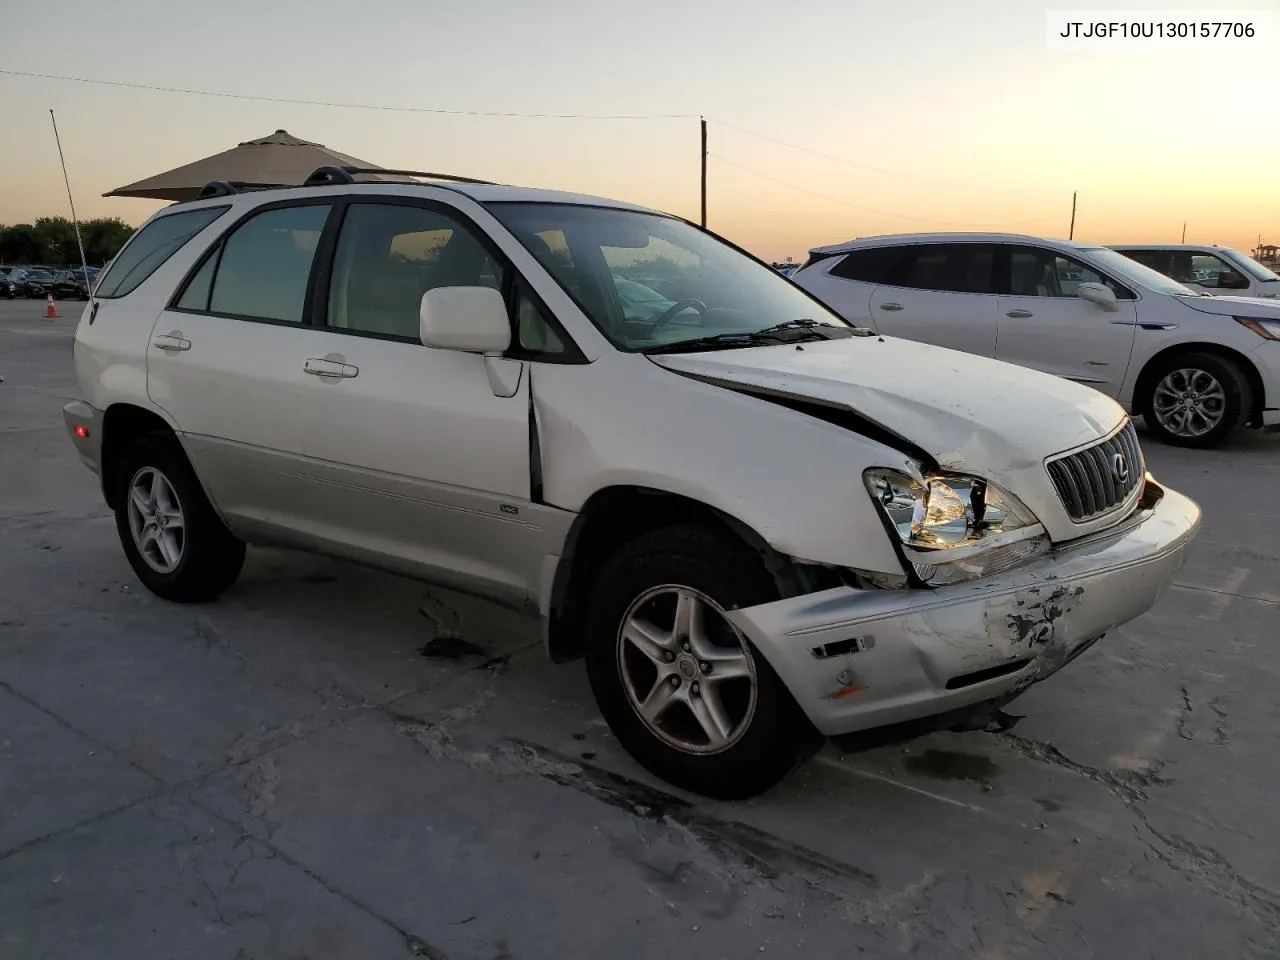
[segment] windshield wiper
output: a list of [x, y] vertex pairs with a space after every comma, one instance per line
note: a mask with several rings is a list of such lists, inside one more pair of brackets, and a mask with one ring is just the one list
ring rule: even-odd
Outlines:
[[795, 343], [806, 341], [834, 339], [853, 335], [852, 328], [842, 327], [805, 318], [790, 320], [753, 332], [731, 332], [657, 345], [642, 351], [647, 354], [674, 353], [697, 350], [722, 349], [769, 344]]
[[722, 348], [728, 349], [732, 348], [765, 344], [776, 344], [785, 342], [784, 338], [775, 334], [744, 332], [733, 332], [678, 341], [645, 348], [642, 352], [646, 354], [659, 354]]

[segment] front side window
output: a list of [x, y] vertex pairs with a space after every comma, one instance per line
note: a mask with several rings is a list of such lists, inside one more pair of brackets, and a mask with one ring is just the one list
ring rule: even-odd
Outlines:
[[884, 282], [892, 286], [933, 291], [984, 294], [994, 294], [993, 272], [996, 244], [972, 243], [913, 245], [886, 275]]
[[95, 288], [95, 296], [100, 299], [124, 297], [134, 290], [198, 233], [228, 210], [228, 206], [218, 206], [167, 214], [152, 220], [136, 233], [108, 268], [106, 274]]
[[813, 321], [848, 331], [847, 323], [769, 267], [754, 260], [707, 233], [675, 218], [645, 212], [570, 204], [495, 202], [487, 206], [578, 304], [589, 319], [617, 348], [635, 351], [674, 346], [716, 336], [749, 336], [783, 323]]
[[[224, 240], [212, 280], [208, 310], [214, 313], [246, 318], [299, 324], [303, 322], [307, 287], [320, 236], [330, 211], [330, 205], [326, 203], [291, 206], [266, 210], [244, 221]], [[201, 284], [203, 270], [196, 274], [183, 297]]]
[[1110, 288], [1118, 299], [1133, 299], [1133, 294], [1118, 283], [1082, 262], [1054, 251], [1030, 247], [1014, 247], [1010, 249], [1008, 287], [1010, 295], [1057, 298], [1075, 298], [1081, 283], [1101, 284]]
[[381, 203], [354, 203], [347, 208], [338, 238], [328, 300], [328, 326], [338, 329], [415, 340], [419, 340], [421, 296], [429, 290], [446, 286], [486, 286], [502, 291], [504, 284], [504, 267], [495, 261], [474, 234], [456, 220], [436, 210], [413, 206]]

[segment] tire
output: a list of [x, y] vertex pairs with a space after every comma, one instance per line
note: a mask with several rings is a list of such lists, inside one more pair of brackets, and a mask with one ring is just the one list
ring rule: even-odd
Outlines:
[[[660, 529], [643, 535], [620, 550], [594, 579], [585, 623], [587, 671], [594, 697], [609, 727], [626, 750], [648, 771], [676, 786], [716, 799], [735, 800], [753, 797], [778, 784], [810, 757], [822, 741], [767, 661], [720, 616], [720, 612], [778, 599], [778, 591], [757, 556], [731, 536], [708, 529], [682, 526]], [[705, 626], [689, 655], [669, 639], [682, 634], [670, 627], [680, 597], [695, 598]], [[623, 627], [633, 615], [647, 624], [672, 648], [643, 653], [623, 636]], [[668, 706], [653, 724], [640, 717], [642, 698], [651, 699], [673, 680], [673, 691], [659, 697]], [[713, 715], [724, 719], [720, 745], [706, 731]], [[651, 686], [645, 681], [650, 671], [656, 676]], [[670, 654], [674, 663], [661, 662]]]
[[1235, 362], [1211, 353], [1194, 352], [1175, 354], [1161, 359], [1146, 380], [1145, 396], [1141, 397], [1144, 419], [1153, 436], [1165, 444], [1193, 448], [1211, 448], [1220, 444], [1248, 420], [1253, 407], [1253, 393], [1249, 379]]
[[[151, 592], [166, 600], [183, 603], [211, 601], [235, 582], [245, 558], [245, 544], [233, 536], [213, 509], [177, 441], [171, 437], [151, 436], [132, 442], [120, 456], [115, 481], [119, 483], [115, 513], [118, 532], [125, 554], [138, 577]], [[166, 517], [148, 525], [144, 522], [148, 512]], [[143, 509], [149, 494], [152, 510]], [[181, 524], [173, 523], [175, 513]]]

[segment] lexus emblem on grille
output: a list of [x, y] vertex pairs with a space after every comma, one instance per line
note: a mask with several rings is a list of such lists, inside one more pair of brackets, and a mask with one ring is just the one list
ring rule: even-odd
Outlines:
[[1113, 455], [1111, 462], [1111, 471], [1113, 476], [1116, 481], [1122, 484], [1126, 483], [1129, 478], [1129, 467], [1123, 454], [1117, 453]]

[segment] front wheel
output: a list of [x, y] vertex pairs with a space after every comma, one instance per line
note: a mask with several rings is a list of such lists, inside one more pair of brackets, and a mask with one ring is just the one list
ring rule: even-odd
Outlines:
[[587, 670], [595, 699], [616, 738], [650, 772], [675, 785], [716, 799], [744, 799], [768, 790], [797, 768], [822, 742], [774, 671], [726, 616], [726, 611], [778, 599], [777, 590], [757, 556], [723, 533], [692, 527], [672, 527], [648, 533], [622, 549], [604, 568], [594, 582], [587, 620]]
[[150, 591], [166, 600], [187, 603], [212, 600], [232, 584], [238, 576], [245, 556], [245, 544], [231, 534], [208, 500], [196, 476], [175, 440], [153, 437], [133, 442], [120, 458], [115, 512], [118, 532], [127, 558], [138, 577]]
[[1217, 446], [1246, 421], [1252, 408], [1252, 392], [1248, 378], [1235, 363], [1213, 354], [1189, 353], [1165, 358], [1148, 380], [1149, 388], [1143, 407], [1145, 421], [1154, 436], [1166, 444], [1185, 447], [1206, 448]]

